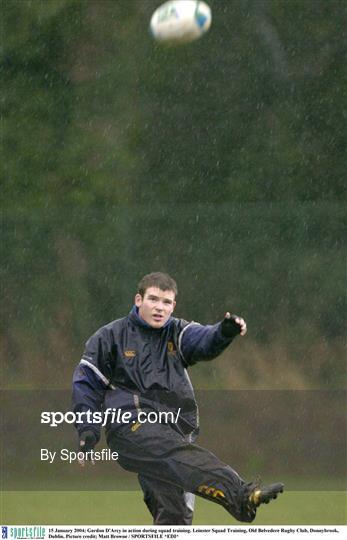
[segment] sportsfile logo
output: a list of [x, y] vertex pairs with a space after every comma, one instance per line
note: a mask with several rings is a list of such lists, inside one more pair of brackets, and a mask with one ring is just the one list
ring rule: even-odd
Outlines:
[[63, 412], [59, 411], [45, 411], [41, 412], [41, 424], [47, 424], [51, 427], [56, 427], [63, 423], [72, 424], [83, 424], [84, 422], [88, 424], [98, 424], [104, 428], [108, 423], [113, 424], [134, 424], [138, 423], [142, 424], [147, 423], [153, 424], [158, 423], [172, 423], [177, 424], [181, 410], [179, 407], [177, 411], [151, 411], [147, 412], [139, 409], [134, 417], [132, 411], [124, 411], [120, 408], [108, 408], [104, 411], [90, 411], [92, 410], [74, 412], [72, 411]]
[[[37, 526], [23, 526], [19, 527], [2, 527], [2, 538], [11, 538], [15, 539], [28, 540], [43, 540], [45, 537], [45, 527]], [[10, 536], [8, 537], [8, 528], [10, 532]]]

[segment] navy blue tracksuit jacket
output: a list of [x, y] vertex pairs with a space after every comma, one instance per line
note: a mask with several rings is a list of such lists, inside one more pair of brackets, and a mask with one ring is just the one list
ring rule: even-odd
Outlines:
[[[193, 389], [186, 368], [201, 360], [211, 360], [222, 352], [233, 340], [222, 336], [219, 323], [212, 326], [203, 326], [197, 323], [171, 317], [163, 328], [157, 329], [153, 328], [140, 318], [135, 305], [127, 317], [114, 321], [101, 328], [87, 341], [81, 361], [75, 371], [73, 383], [73, 402], [75, 411], [98, 411], [108, 408], [119, 408], [123, 411], [131, 411], [135, 420], [138, 410], [171, 411], [175, 413], [180, 409], [179, 419], [177, 427], [182, 433], [196, 435], [198, 431], [198, 411]], [[99, 425], [83, 423], [76, 426], [80, 432], [90, 428], [99, 436]], [[120, 426], [108, 424], [106, 428], [107, 432]]]

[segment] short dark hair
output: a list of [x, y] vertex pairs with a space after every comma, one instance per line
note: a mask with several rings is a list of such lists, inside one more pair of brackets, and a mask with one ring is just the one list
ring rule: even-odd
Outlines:
[[152, 272], [152, 273], [145, 275], [141, 280], [138, 285], [138, 292], [143, 298], [146, 291], [149, 287], [156, 287], [163, 291], [169, 290], [174, 292], [176, 297], [178, 291], [177, 290], [177, 285], [174, 279], [169, 276], [168, 274], [160, 272]]

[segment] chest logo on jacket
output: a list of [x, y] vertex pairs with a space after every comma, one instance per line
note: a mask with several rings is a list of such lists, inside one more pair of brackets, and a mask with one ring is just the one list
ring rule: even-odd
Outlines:
[[167, 347], [168, 353], [175, 353], [176, 351], [176, 349], [174, 343], [170, 341], [168, 341]]
[[124, 353], [125, 357], [131, 359], [129, 358], [134, 358], [136, 355], [136, 351], [132, 350], [125, 350]]

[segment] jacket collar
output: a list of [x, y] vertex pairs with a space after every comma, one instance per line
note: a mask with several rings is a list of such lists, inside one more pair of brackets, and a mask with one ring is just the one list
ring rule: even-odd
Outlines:
[[164, 328], [168, 327], [171, 323], [173, 319], [171, 316], [168, 320], [162, 327], [158, 328], [154, 328], [141, 318], [138, 312], [138, 307], [134, 305], [131, 310], [129, 314], [129, 318], [131, 322], [145, 329], [155, 331], [160, 331]]

